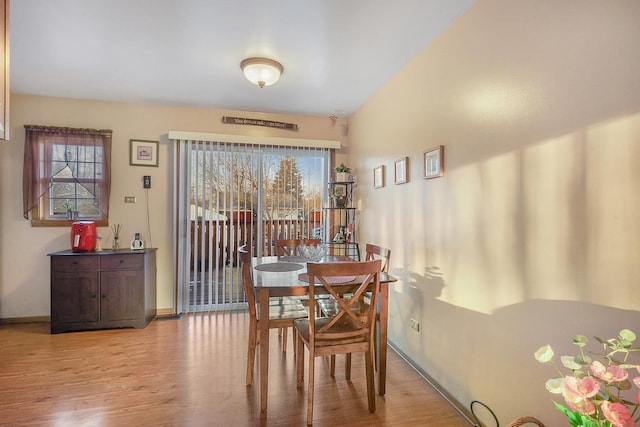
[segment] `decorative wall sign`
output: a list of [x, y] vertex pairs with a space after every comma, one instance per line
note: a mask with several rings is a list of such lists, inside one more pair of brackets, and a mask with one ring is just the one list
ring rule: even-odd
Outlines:
[[444, 148], [441, 144], [440, 146], [434, 147], [424, 151], [424, 178], [429, 179], [443, 176], [444, 172]]
[[130, 165], [141, 166], [158, 166], [158, 151], [159, 141], [154, 141], [140, 140], [130, 139]]
[[249, 125], [256, 126], [260, 126], [273, 128], [294, 131], [298, 132], [298, 125], [296, 124], [281, 122], [267, 120], [247, 118], [236, 117], [222, 116], [222, 122], [226, 124]]

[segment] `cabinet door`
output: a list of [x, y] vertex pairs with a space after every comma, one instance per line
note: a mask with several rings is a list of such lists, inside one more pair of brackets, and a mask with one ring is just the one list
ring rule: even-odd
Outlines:
[[52, 323], [98, 322], [98, 276], [96, 271], [78, 271], [76, 272], [55, 272], [53, 276], [51, 294], [51, 318]]
[[144, 271], [138, 270], [122, 270], [118, 271], [102, 271], [100, 274], [101, 291], [100, 296], [101, 305], [100, 312], [102, 322], [139, 319], [144, 317]]

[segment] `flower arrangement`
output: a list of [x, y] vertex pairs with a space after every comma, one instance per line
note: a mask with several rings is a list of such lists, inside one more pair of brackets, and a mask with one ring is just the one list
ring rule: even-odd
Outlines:
[[[548, 391], [554, 394], [561, 394], [567, 406], [554, 402], [555, 406], [568, 417], [570, 424], [575, 427], [635, 427], [640, 418], [637, 413], [640, 405], [640, 391], [633, 388], [633, 384], [640, 390], [640, 375], [634, 377], [630, 382], [630, 374], [640, 374], [640, 365], [629, 363], [630, 353], [640, 351], [640, 347], [632, 347], [637, 335], [627, 329], [619, 331], [618, 337], [606, 340], [594, 337], [602, 347], [602, 353], [584, 353], [588, 340], [584, 335], [576, 335], [573, 339], [573, 344], [579, 348], [579, 356], [561, 356], [561, 363], [571, 374], [564, 375], [553, 360], [555, 354], [549, 344], [539, 348], [534, 355], [539, 363], [552, 363], [560, 375], [559, 378], [549, 379], [545, 385]], [[599, 360], [592, 360], [591, 355], [598, 356]]]

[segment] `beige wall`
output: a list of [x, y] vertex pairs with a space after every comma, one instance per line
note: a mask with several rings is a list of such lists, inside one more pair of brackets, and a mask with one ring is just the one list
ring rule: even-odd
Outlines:
[[[342, 140], [346, 148], [344, 132], [345, 121], [341, 119], [333, 128], [328, 118], [301, 116], [273, 115], [232, 111], [62, 99], [12, 94], [11, 105], [11, 141], [0, 144], [0, 319], [48, 316], [50, 312], [49, 267], [48, 253], [70, 248], [68, 227], [44, 228], [32, 228], [22, 215], [22, 163], [24, 148], [24, 124], [34, 124], [79, 127], [108, 128], [113, 130], [112, 179], [110, 223], [122, 223], [125, 243], [132, 240], [134, 232], [140, 232], [144, 240], [148, 240], [146, 221], [145, 193], [142, 187], [142, 175], [152, 176], [152, 187], [149, 191], [150, 227], [153, 246], [158, 248], [157, 303], [160, 310], [171, 312], [174, 305], [172, 242], [172, 150], [165, 136], [170, 130], [329, 140]], [[129, 166], [129, 140], [133, 139], [160, 140], [159, 155], [159, 167]], [[299, 131], [295, 132], [252, 126], [224, 125], [220, 118], [225, 115], [266, 119], [299, 124]], [[108, 226], [97, 230], [104, 238], [103, 248], [110, 247], [112, 234]], [[124, 204], [124, 196], [136, 196], [137, 204]], [[338, 154], [337, 160], [344, 160], [344, 154]]]
[[[640, 2], [633, 0], [606, 2], [599, 0], [480, 0], [365, 104], [349, 121], [352, 163], [358, 176], [361, 241], [371, 241], [392, 248], [391, 272], [401, 280], [391, 288], [391, 340], [465, 407], [475, 398], [493, 407], [502, 423], [526, 414], [537, 415], [548, 425], [565, 425], [543, 384], [556, 373], [533, 359], [534, 350], [547, 342], [571, 355], [570, 339], [576, 334], [610, 337], [626, 326], [640, 334], [640, 77]], [[423, 180], [422, 150], [441, 144], [445, 146], [446, 176], [437, 179]], [[410, 183], [400, 185], [393, 184], [393, 161], [405, 156], [410, 158]], [[373, 189], [373, 167], [386, 165], [386, 187]], [[419, 334], [409, 328], [410, 317], [422, 324]]]

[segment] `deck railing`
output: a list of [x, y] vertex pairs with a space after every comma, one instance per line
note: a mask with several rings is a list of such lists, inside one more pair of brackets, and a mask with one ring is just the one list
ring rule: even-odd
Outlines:
[[317, 235], [321, 226], [321, 222], [309, 219], [274, 219], [262, 221], [262, 239], [258, 239], [258, 221], [239, 219], [234, 220], [191, 221], [191, 268], [199, 270], [203, 268], [208, 269], [210, 261], [218, 266], [231, 265], [237, 265], [237, 248], [242, 245], [248, 244], [255, 248], [260, 245], [264, 256], [274, 254], [274, 242], [279, 239], [306, 238], [312, 238]]

